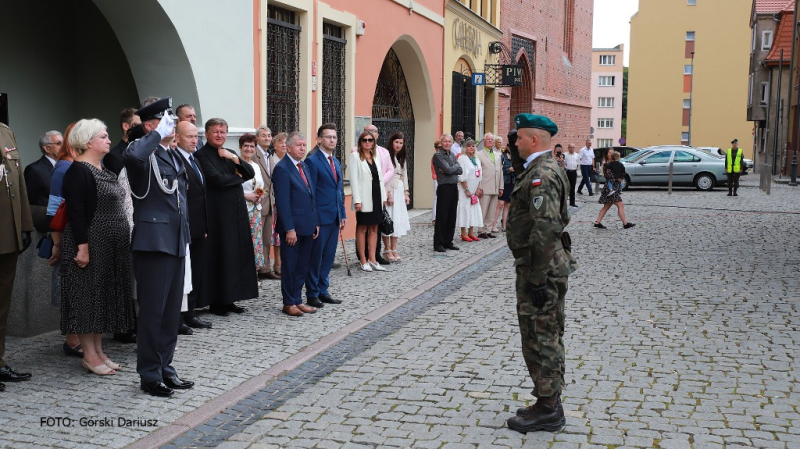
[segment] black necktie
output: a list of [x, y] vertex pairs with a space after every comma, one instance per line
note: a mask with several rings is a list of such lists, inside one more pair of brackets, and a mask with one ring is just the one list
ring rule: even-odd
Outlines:
[[193, 155], [190, 155], [188, 159], [189, 159], [190, 164], [196, 173], [198, 177], [200, 181], [202, 185], [204, 181], [201, 173], [194, 160]]

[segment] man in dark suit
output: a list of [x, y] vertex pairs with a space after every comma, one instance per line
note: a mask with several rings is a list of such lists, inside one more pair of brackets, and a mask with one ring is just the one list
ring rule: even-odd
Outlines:
[[103, 165], [118, 176], [122, 170], [123, 166], [123, 154], [129, 142], [128, 136], [128, 132], [132, 127], [141, 123], [140, 117], [136, 113], [136, 108], [124, 108], [120, 114], [120, 125], [122, 132], [121, 141], [107, 153], [103, 159]]
[[329, 292], [329, 277], [335, 256], [340, 231], [346, 226], [346, 214], [344, 205], [343, 178], [340, 163], [332, 154], [337, 144], [336, 125], [332, 123], [325, 123], [318, 129], [317, 140], [319, 149], [306, 159], [311, 184], [315, 186], [315, 196], [317, 204], [317, 213], [319, 220], [319, 233], [313, 244], [311, 256], [311, 264], [306, 281], [306, 293], [308, 306], [323, 307], [324, 303], [339, 304], [341, 300], [332, 298]]
[[134, 227], [131, 246], [134, 275], [137, 280], [137, 297], [139, 302], [137, 371], [141, 378], [141, 389], [154, 396], [170, 397], [175, 389], [190, 389], [195, 383], [180, 379], [171, 364], [177, 339], [184, 282], [184, 265], [187, 247], [190, 242], [186, 190], [186, 170], [180, 156], [168, 148], [174, 137], [174, 119], [171, 109], [171, 98], [164, 98], [137, 110], [147, 133], [144, 137], [131, 143], [124, 152], [123, 161], [127, 170], [134, 201]]
[[284, 306], [282, 312], [293, 317], [301, 316], [305, 313], [315, 313], [317, 309], [302, 303], [302, 288], [308, 274], [314, 242], [319, 233], [319, 222], [317, 214], [315, 196], [315, 185], [309, 175], [309, 168], [302, 160], [306, 152], [306, 137], [298, 132], [292, 132], [287, 139], [288, 153], [275, 167], [273, 175], [273, 188], [275, 192], [276, 209], [278, 209], [276, 230], [280, 235], [281, 240], [280, 251], [282, 261], [281, 288]]
[[198, 318], [194, 312], [196, 308], [208, 306], [209, 302], [203, 286], [204, 272], [204, 246], [207, 235], [207, 216], [204, 179], [202, 171], [192, 155], [196, 150], [198, 135], [197, 127], [187, 121], [177, 123], [176, 134], [178, 141], [177, 151], [185, 160], [184, 165], [187, 169], [187, 197], [191, 240], [190, 251], [192, 282], [192, 290], [188, 297], [187, 311], [182, 313], [179, 333], [183, 335], [189, 335], [193, 333], [192, 328], [211, 328], [212, 324]]
[[53, 130], [45, 133], [40, 139], [39, 144], [42, 155], [40, 159], [28, 165], [24, 171], [24, 175], [27, 188], [28, 199], [31, 209], [34, 226], [39, 232], [44, 233], [49, 232], [49, 221], [46, 214], [50, 190], [50, 183], [51, 175], [59, 153], [63, 145], [63, 135], [58, 131]]

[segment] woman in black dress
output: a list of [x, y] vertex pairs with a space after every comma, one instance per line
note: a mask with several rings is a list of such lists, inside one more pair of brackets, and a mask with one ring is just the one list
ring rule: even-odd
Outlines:
[[114, 173], [102, 166], [101, 159], [109, 152], [110, 142], [105, 125], [97, 119], [83, 119], [76, 123], [69, 137], [69, 142], [78, 155], [64, 176], [63, 193], [69, 220], [62, 237], [61, 330], [64, 334], [78, 334], [83, 351], [83, 367], [99, 375], [114, 374], [120, 367], [102, 352], [101, 334], [125, 332], [136, 327], [131, 281], [130, 227], [124, 208], [125, 191]]
[[598, 202], [604, 206], [600, 211], [596, 221], [594, 227], [602, 229], [607, 229], [601, 222], [603, 218], [612, 205], [616, 205], [618, 210], [619, 217], [623, 224], [623, 228], [627, 229], [636, 225], [627, 221], [624, 212], [624, 205], [621, 196], [622, 185], [625, 175], [625, 169], [623, 164], [619, 162], [620, 154], [612, 149], [609, 149], [605, 158], [606, 162], [603, 165], [603, 175], [606, 180], [602, 190], [601, 195]]
[[[359, 136], [357, 148], [349, 157], [349, 166], [353, 208], [356, 212], [356, 243], [361, 269], [368, 272], [375, 271], [387, 271], [376, 260], [375, 252], [378, 235], [378, 226], [382, 220], [382, 211], [387, 199], [387, 196], [381, 171], [381, 160], [376, 150], [376, 143], [374, 137], [369, 132], [365, 131]], [[365, 242], [368, 249], [365, 255]], [[366, 236], [369, 229], [369, 237]]]

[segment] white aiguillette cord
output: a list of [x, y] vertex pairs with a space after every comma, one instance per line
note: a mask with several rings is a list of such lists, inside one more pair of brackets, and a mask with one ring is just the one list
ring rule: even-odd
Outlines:
[[[152, 152], [148, 159], [149, 165], [155, 175], [159, 188], [165, 193], [169, 195], [176, 193], [178, 188], [178, 179], [174, 180], [171, 188], [167, 188], [158, 169], [155, 152]], [[131, 195], [135, 198], [141, 200], [145, 198], [149, 194], [152, 178], [148, 175], [148, 186], [146, 191], [143, 196], [137, 196], [131, 188]]]

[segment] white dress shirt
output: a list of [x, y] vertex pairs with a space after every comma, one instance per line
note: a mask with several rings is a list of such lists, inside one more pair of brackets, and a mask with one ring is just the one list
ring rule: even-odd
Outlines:
[[455, 141], [451, 147], [450, 151], [454, 156], [458, 157], [458, 156], [462, 151], [462, 146], [457, 143]]
[[577, 170], [579, 163], [579, 157], [578, 153], [564, 153], [564, 164], [566, 170]]
[[270, 170], [269, 157], [269, 156], [266, 151], [265, 151], [258, 145], [257, 144], [257, 148], [261, 153], [263, 157], [266, 162], [267, 176], [271, 176]]
[[579, 150], [579, 161], [580, 165], [592, 165], [594, 157], [594, 151], [590, 148], [584, 147]]

